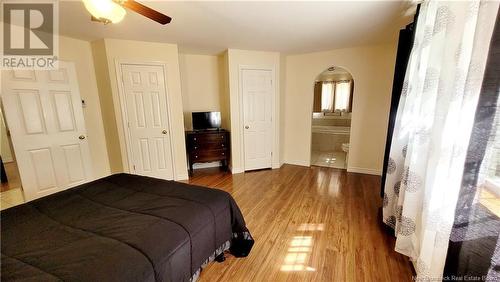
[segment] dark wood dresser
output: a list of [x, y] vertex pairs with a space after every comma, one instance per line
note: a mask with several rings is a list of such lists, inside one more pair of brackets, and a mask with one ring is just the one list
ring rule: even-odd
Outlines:
[[192, 131], [186, 131], [186, 146], [187, 150], [190, 176], [193, 172], [193, 163], [204, 163], [208, 162], [221, 161], [224, 169], [227, 170], [228, 166], [230, 137], [229, 132], [221, 129], [222, 130]]

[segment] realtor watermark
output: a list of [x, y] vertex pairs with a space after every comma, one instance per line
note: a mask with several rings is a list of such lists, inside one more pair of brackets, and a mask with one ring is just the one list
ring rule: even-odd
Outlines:
[[58, 36], [59, 12], [57, 0], [29, 0], [23, 1], [15, 0], [3, 0], [1, 6], [2, 26], [0, 68], [5, 69], [36, 69], [41, 70], [54, 69], [58, 69], [58, 46], [59, 48]]
[[493, 281], [491, 282], [496, 281], [495, 278], [489, 278], [485, 275], [480, 276], [474, 275], [447, 275], [449, 276], [435, 277], [418, 277], [414, 276], [411, 278], [415, 281], [421, 282], [446, 281]]

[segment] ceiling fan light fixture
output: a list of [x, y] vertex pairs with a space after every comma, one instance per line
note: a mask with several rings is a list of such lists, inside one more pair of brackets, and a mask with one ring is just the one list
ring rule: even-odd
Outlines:
[[92, 16], [104, 22], [118, 23], [123, 19], [126, 13], [125, 9], [113, 1], [111, 0], [83, 0], [85, 7], [89, 12]]

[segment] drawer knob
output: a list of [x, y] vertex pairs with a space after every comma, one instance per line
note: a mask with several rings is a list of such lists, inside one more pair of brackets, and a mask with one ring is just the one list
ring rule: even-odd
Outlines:
[[197, 140], [196, 136], [193, 140]]
[[223, 155], [225, 155], [224, 151], [222, 154]]
[[196, 156], [195, 154], [195, 158], [198, 158], [197, 154]]

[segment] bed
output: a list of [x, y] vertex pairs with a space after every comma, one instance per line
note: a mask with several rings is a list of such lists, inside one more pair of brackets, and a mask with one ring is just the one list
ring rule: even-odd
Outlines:
[[128, 174], [116, 174], [72, 188], [1, 212], [1, 281], [18, 280], [51, 281], [193, 281], [197, 279], [203, 266], [216, 258], [222, 259], [224, 251], [228, 250], [236, 257], [248, 256], [254, 242], [246, 226], [242, 215], [233, 198], [227, 192], [176, 182]]

